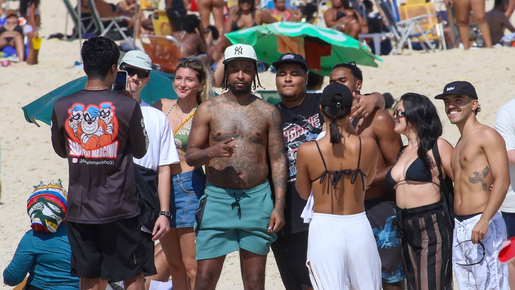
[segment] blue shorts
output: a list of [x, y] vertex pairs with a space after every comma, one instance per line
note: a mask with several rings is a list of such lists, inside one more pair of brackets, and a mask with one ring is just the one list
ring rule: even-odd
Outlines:
[[205, 175], [201, 167], [192, 171], [171, 176], [173, 184], [171, 191], [170, 204], [170, 211], [172, 215], [170, 222], [170, 228], [185, 228], [194, 226], [195, 218], [195, 211], [198, 205], [200, 198], [204, 195], [205, 181]]
[[503, 218], [505, 222], [507, 230], [507, 235], [508, 239], [514, 237], [515, 235], [515, 213], [501, 212]]

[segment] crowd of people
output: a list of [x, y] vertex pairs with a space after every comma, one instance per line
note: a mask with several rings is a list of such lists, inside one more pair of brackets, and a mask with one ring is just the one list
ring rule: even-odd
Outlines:
[[[335, 64], [328, 85], [319, 92], [308, 92], [308, 64], [300, 54], [286, 53], [273, 63], [280, 102], [273, 106], [252, 93], [260, 85], [257, 56], [252, 46], [237, 44], [226, 47], [223, 58], [222, 94], [213, 96], [213, 72], [197, 57], [184, 58], [177, 64], [173, 86], [178, 99], [163, 98], [151, 106], [139, 97], [151, 78], [152, 59], [141, 51], [128, 51], [118, 65], [119, 47], [109, 38], [95, 37], [85, 41], [81, 53], [87, 80], [84, 90], [56, 100], [52, 114], [52, 144], [56, 153], [69, 161], [69, 194], [58, 184], [40, 184], [28, 200], [27, 209], [33, 228], [24, 236], [10, 265], [4, 271], [4, 283], [15, 286], [29, 273], [25, 289], [105, 289], [107, 283], [123, 281], [125, 289], [149, 289], [151, 282], [172, 280], [174, 289], [215, 289], [227, 254], [239, 251], [244, 289], [264, 289], [266, 258], [272, 248], [285, 289], [453, 289], [453, 269], [459, 289], [508, 289], [515, 272], [497, 259], [503, 242], [515, 234], [515, 225], [509, 205], [512, 198], [514, 124], [510, 114], [513, 101], [500, 110], [494, 129], [478, 122], [479, 98], [472, 83], [462, 81], [449, 82], [435, 99], [442, 100], [448, 120], [459, 128], [461, 137], [454, 148], [440, 137], [444, 131], [434, 103], [425, 95], [409, 92], [401, 96], [390, 115], [385, 109], [386, 97], [378, 92], [362, 93], [363, 73], [354, 62]], [[110, 90], [120, 69], [128, 73], [127, 89], [120, 93]]]

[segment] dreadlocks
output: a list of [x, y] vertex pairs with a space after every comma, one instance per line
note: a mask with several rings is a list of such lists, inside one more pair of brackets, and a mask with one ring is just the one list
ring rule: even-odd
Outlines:
[[[256, 90], [258, 87], [262, 89], [264, 89], [261, 84], [260, 82], [259, 75], [257, 69], [257, 64], [254, 64], [255, 71], [256, 73], [253, 82], [252, 90]], [[225, 66], [224, 69], [222, 84], [222, 90], [227, 91], [229, 88], [229, 80], [227, 74], [227, 66]]]

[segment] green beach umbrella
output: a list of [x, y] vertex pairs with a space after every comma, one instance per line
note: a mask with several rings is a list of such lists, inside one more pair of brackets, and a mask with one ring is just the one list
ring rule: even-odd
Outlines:
[[297, 53], [305, 56], [310, 70], [321, 75], [329, 76], [334, 65], [338, 63], [354, 61], [358, 65], [377, 67], [376, 60], [382, 61], [379, 57], [375, 56], [367, 47], [360, 42], [338, 31], [331, 29], [313, 25], [308, 23], [282, 22], [277, 22], [270, 24], [257, 26], [232, 32], [225, 35], [233, 44], [241, 43], [253, 46], [259, 60], [270, 65], [277, 60], [283, 53], [290, 52]]
[[[55, 101], [60, 98], [74, 93], [83, 89], [88, 78], [84, 76], [68, 83], [56, 89], [27, 105], [22, 108], [27, 122], [39, 125], [36, 120], [38, 120], [50, 125], [53, 106]], [[144, 88], [141, 93], [140, 98], [151, 105], [162, 98], [176, 99], [178, 98], [173, 88], [173, 83], [174, 75], [154, 70], [150, 72], [150, 79], [148, 84]]]

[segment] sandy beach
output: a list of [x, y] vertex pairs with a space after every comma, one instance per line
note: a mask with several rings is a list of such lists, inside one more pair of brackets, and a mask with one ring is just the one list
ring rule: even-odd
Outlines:
[[[0, 68], [0, 94], [1, 98], [0, 115], [1, 174], [2, 190], [0, 209], [0, 271], [4, 269], [10, 261], [22, 236], [30, 227], [30, 222], [26, 212], [26, 201], [32, 191], [32, 186], [38, 184], [40, 180], [47, 182], [55, 182], [60, 178], [67, 187], [68, 177], [66, 161], [55, 154], [50, 143], [50, 127], [43, 123], [38, 127], [25, 121], [21, 107], [63, 84], [84, 75], [83, 70], [73, 68], [74, 62], [80, 60], [78, 40], [70, 42], [53, 39], [42, 42], [39, 65], [14, 64], [7, 68]], [[512, 88], [515, 81], [515, 68], [511, 66], [515, 61], [515, 49], [505, 48], [495, 48], [464, 51], [457, 49], [432, 53], [413, 52], [405, 51], [404, 55], [384, 57], [378, 68], [362, 67], [364, 75], [364, 84], [362, 92], [389, 92], [396, 98], [407, 92], [416, 92], [431, 97], [441, 92], [445, 84], [453, 80], [469, 80], [476, 88], [482, 109], [478, 116], [480, 122], [493, 126], [498, 108], [513, 98]], [[42, 1], [42, 25], [41, 36], [64, 31], [66, 9], [62, 2], [57, 0]], [[228, 255], [217, 289], [243, 289], [240, 272], [238, 254]], [[456, 127], [450, 124], [443, 109], [443, 102], [437, 100], [436, 104], [444, 127], [444, 138], [454, 145], [458, 141], [459, 133]], [[266, 289], [284, 289], [273, 256], [268, 256]], [[275, 89], [275, 76], [268, 72], [260, 75], [262, 84], [267, 90]], [[486, 7], [490, 7], [494, 4], [490, 0]], [[3, 284], [0, 289], [11, 289]]]

